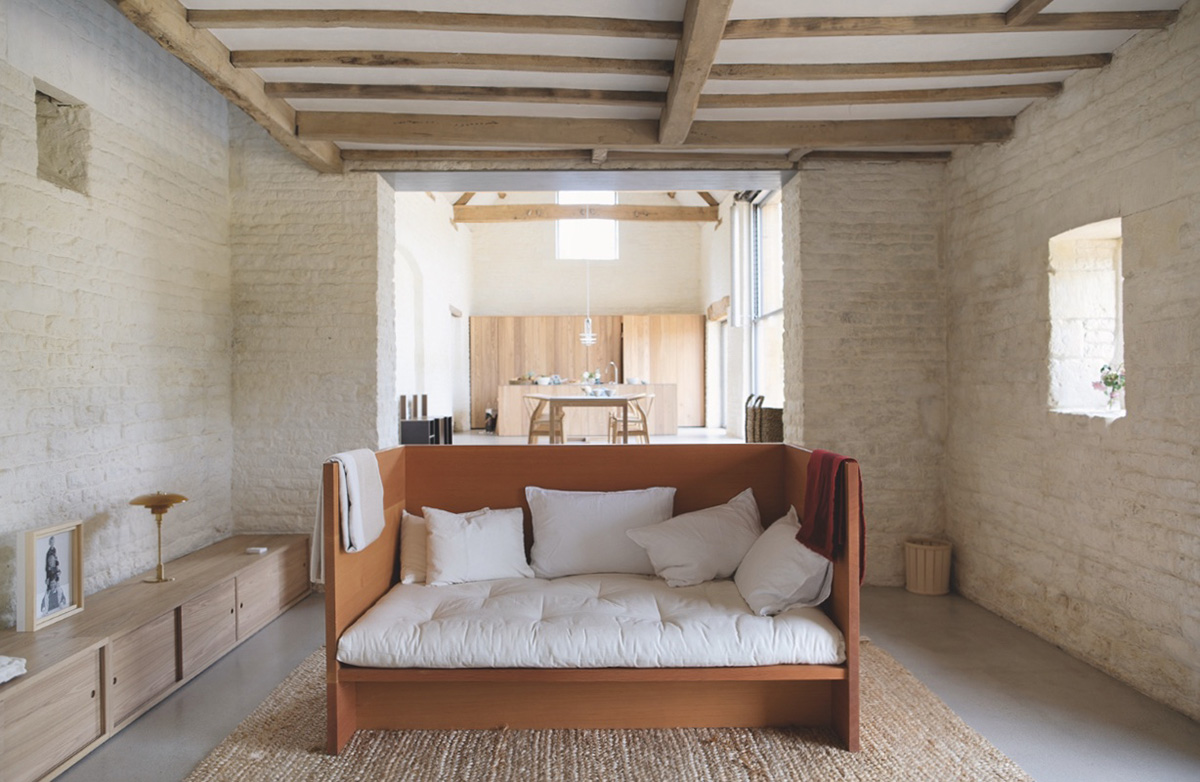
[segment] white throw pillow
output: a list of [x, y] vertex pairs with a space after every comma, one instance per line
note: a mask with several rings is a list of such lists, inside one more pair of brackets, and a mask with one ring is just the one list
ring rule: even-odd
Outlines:
[[757, 506], [752, 489], [748, 488], [725, 504], [680, 515], [661, 523], [626, 531], [627, 536], [646, 550], [656, 573], [672, 587], [690, 586], [718, 578], [727, 578], [733, 574], [745, 555], [763, 531]]
[[794, 506], [785, 516], [775, 522], [755, 541], [737, 569], [734, 580], [740, 593], [755, 614], [762, 616], [772, 616], [792, 606], [815, 606], [824, 601], [831, 591], [833, 564], [795, 539], [800, 527]]
[[534, 539], [531, 555], [533, 570], [538, 577], [546, 578], [593, 573], [619, 573], [654, 574], [654, 568], [645, 550], [626, 536], [628, 530], [665, 521], [672, 516], [675, 488], [659, 487], [640, 490], [608, 492], [582, 492], [551, 490], [532, 486], [525, 489], [531, 513]]
[[402, 584], [423, 584], [426, 580], [427, 525], [424, 518], [410, 513], [405, 509], [402, 515], [400, 531], [400, 575]]
[[432, 586], [507, 578], [532, 577], [533, 573], [525, 559], [523, 527], [523, 512], [520, 508], [491, 510], [487, 509], [461, 514], [425, 507], [423, 511], [428, 530], [427, 545], [427, 584]]

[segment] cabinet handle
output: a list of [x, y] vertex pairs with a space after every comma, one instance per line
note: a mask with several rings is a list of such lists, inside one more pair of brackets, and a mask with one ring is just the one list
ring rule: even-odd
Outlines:
[[96, 695], [96, 691], [94, 688], [91, 692], [91, 698], [94, 699]]
[[112, 682], [114, 685], [117, 684], [118, 679], [116, 678], [118, 677], [114, 676]]
[[235, 611], [235, 609], [233, 608], [231, 608], [230, 612], [232, 615]]

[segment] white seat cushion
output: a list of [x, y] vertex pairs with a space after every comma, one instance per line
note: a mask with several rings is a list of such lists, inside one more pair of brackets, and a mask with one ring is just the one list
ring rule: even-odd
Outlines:
[[713, 667], [808, 663], [833, 665], [844, 661], [844, 640], [839, 630], [819, 608], [792, 608], [772, 617], [754, 616], [730, 580], [713, 581], [673, 589], [656, 577], [627, 574], [605, 574], [546, 579], [507, 579], [436, 587], [398, 584], [341, 636], [337, 657], [343, 663], [380, 668], [488, 668]]

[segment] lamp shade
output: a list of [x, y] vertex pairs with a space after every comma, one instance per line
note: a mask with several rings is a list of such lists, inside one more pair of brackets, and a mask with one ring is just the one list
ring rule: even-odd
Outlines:
[[130, 505], [148, 507], [152, 513], [157, 514], [165, 513], [171, 507], [176, 504], [187, 502], [188, 498], [180, 494], [175, 493], [158, 492], [139, 496], [130, 501]]

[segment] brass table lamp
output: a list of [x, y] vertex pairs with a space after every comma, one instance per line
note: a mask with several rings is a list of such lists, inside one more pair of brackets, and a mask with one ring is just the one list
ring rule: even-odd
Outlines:
[[187, 498], [182, 495], [173, 493], [160, 492], [141, 495], [130, 501], [131, 505], [147, 507], [156, 518], [158, 542], [158, 561], [156, 577], [143, 580], [148, 583], [160, 583], [170, 581], [175, 579], [165, 577], [162, 553], [162, 517], [173, 505], [186, 502]]

